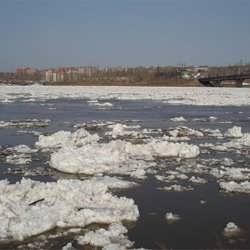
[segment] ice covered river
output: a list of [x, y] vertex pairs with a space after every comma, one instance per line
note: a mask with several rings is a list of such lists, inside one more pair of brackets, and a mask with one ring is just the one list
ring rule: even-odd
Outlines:
[[0, 96], [0, 180], [0, 249], [91, 249], [97, 247], [107, 249], [205, 249], [209, 248], [218, 249], [250, 249], [250, 100], [246, 95], [242, 106], [220, 105], [216, 106], [185, 103], [180, 97], [176, 97], [174, 102], [151, 99], [121, 98], [96, 96], [96, 98], [62, 95], [55, 99], [46, 97], [46, 93], [38, 98], [39, 94], [18, 96], [16, 92]]

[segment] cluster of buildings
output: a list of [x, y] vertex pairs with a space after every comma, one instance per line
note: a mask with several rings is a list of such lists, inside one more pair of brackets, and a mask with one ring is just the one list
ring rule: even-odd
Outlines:
[[87, 78], [93, 77], [97, 72], [98, 71], [97, 67], [91, 66], [85, 66], [83, 67], [61, 67], [56, 69], [52, 69], [38, 70], [34, 68], [28, 68], [30, 67], [24, 68], [20, 68], [16, 69], [16, 75], [20, 77], [23, 76], [28, 76], [32, 77], [33, 76], [38, 75], [40, 80], [47, 82], [55, 82], [74, 81], [78, 81]]
[[89, 78], [93, 76], [97, 73], [97, 68], [92, 66], [88, 66], [84, 67], [63, 67], [56, 69], [48, 69], [41, 71], [41, 78], [43, 81], [50, 82], [56, 82], [73, 81], [77, 81], [81, 80], [85, 78]]

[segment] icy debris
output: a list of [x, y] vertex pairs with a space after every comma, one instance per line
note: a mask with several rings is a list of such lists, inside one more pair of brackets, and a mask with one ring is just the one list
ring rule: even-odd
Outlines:
[[89, 143], [98, 141], [99, 140], [99, 136], [97, 134], [91, 135], [88, 131], [83, 128], [82, 128], [72, 133], [68, 131], [59, 131], [51, 135], [46, 136], [44, 135], [40, 135], [38, 141], [37, 143], [36, 141], [36, 146], [45, 150], [48, 149], [59, 148], [69, 146], [78, 146], [76, 147], [82, 146]]
[[237, 236], [240, 232], [241, 231], [239, 227], [233, 222], [231, 222], [227, 223], [227, 224], [223, 231], [224, 236], [229, 238], [232, 237]]
[[95, 176], [90, 179], [91, 181], [95, 181], [99, 183], [102, 183], [112, 189], [125, 189], [133, 187], [137, 185], [137, 183], [129, 181], [122, 180], [122, 179], [117, 177], [101, 176], [99, 177]]
[[16, 240], [21, 241], [27, 238], [53, 229], [57, 227], [62, 228], [69, 228], [84, 227], [93, 223], [107, 224], [116, 223], [124, 220], [133, 221], [137, 220], [139, 214], [138, 209], [133, 200], [123, 197], [119, 198], [108, 191], [108, 186], [103, 183], [93, 180], [80, 181], [78, 180], [59, 180], [56, 182], [44, 183], [27, 179], [22, 179], [21, 183], [9, 184], [7, 180], [0, 181], [0, 222], [0, 241], [11, 241]]
[[156, 175], [155, 178], [160, 181], [165, 182], [172, 182], [178, 180], [186, 180], [190, 178], [187, 175], [180, 173], [176, 171], [168, 171], [166, 172], [167, 176]]
[[[128, 126], [123, 124], [117, 123], [113, 125], [111, 125], [108, 127], [113, 129], [112, 130], [111, 132], [107, 132], [104, 134], [109, 135], [111, 135], [113, 139], [114, 138], [126, 136], [139, 137], [140, 134], [142, 137], [142, 134], [136, 131], [132, 130], [133, 128], [134, 130], [135, 126]], [[140, 126], [136, 126], [136, 128], [140, 128]]]
[[175, 117], [170, 119], [171, 121], [176, 122], [186, 122], [187, 120], [182, 116], [178, 117]]
[[209, 121], [213, 121], [217, 120], [217, 117], [211, 116], [207, 119], [209, 119]]
[[250, 182], [248, 181], [240, 182], [238, 183], [234, 181], [226, 182], [223, 181], [219, 183], [221, 189], [225, 191], [225, 192], [229, 192], [244, 193], [250, 193]]
[[42, 134], [41, 132], [32, 130], [31, 131], [27, 130], [19, 130], [18, 129], [17, 134], [30, 134], [36, 136], [38, 136]]
[[181, 186], [183, 185], [174, 184], [173, 185], [161, 187], [162, 188], [158, 188], [158, 190], [167, 191], [181, 192], [188, 191], [192, 191], [193, 189], [193, 188], [189, 186], [190, 187]]
[[196, 174], [200, 174], [207, 173], [208, 171], [208, 167], [204, 165], [200, 164], [198, 164], [194, 162], [193, 164], [183, 165], [180, 166], [176, 168], [176, 171], [178, 171], [182, 173], [188, 174], [189, 173]]
[[223, 145], [217, 145], [210, 143], [203, 143], [198, 145], [200, 146], [198, 147], [209, 149], [215, 151], [220, 151], [224, 152], [229, 151], [228, 147], [227, 147]]
[[230, 166], [234, 164], [234, 161], [231, 159], [226, 157], [224, 158], [223, 159], [221, 163], [222, 164], [226, 166]]
[[4, 121], [0, 121], [0, 128], [11, 127], [29, 128], [34, 127], [45, 127], [49, 125], [50, 121], [49, 119], [42, 120], [36, 119], [28, 119], [24, 120], [18, 120]]
[[235, 126], [233, 127], [228, 129], [225, 134], [226, 137], [237, 138], [241, 138], [243, 136], [242, 132], [242, 128], [237, 126]]
[[115, 249], [125, 249], [132, 246], [133, 242], [129, 241], [126, 235], [125, 237], [126, 232], [127, 234], [127, 229], [120, 223], [118, 222], [110, 225], [108, 229], [97, 229], [99, 230], [87, 232], [84, 236], [79, 236], [77, 240], [78, 244], [81, 245], [89, 245], [97, 247], [104, 247], [108, 249], [110, 245], [116, 244], [117, 248]]
[[204, 179], [199, 177], [192, 176], [189, 180], [190, 182], [200, 184], [206, 184], [207, 182], [208, 181]]
[[36, 149], [32, 149], [26, 145], [18, 145], [18, 146], [6, 148], [4, 151], [5, 154], [7, 154], [6, 158], [6, 162], [10, 164], [19, 165], [23, 165], [27, 164], [31, 162], [31, 154], [37, 151]]
[[231, 140], [231, 141], [223, 143], [222, 145], [225, 147], [231, 149], [229, 148], [241, 149], [243, 147], [250, 147], [250, 133], [244, 133], [241, 138], [236, 138]]
[[181, 127], [177, 127], [176, 129], [172, 130], [171, 129], [168, 133], [173, 137], [184, 137], [191, 136], [198, 137], [202, 137], [205, 135], [202, 132], [197, 130], [193, 129], [183, 126]]
[[169, 224], [170, 222], [170, 224], [175, 222], [179, 220], [180, 220], [180, 216], [178, 214], [174, 214], [171, 212], [167, 212], [165, 216], [166, 219]]
[[67, 243], [64, 247], [63, 245], [62, 250], [76, 250], [73, 246], [71, 242]]
[[250, 170], [249, 168], [245, 168], [227, 167], [222, 166], [219, 168], [213, 168], [210, 172], [210, 174], [219, 179], [234, 180], [246, 180], [250, 179]]
[[223, 138], [223, 135], [219, 129], [200, 129], [204, 134], [210, 137], [215, 137], [220, 139]]
[[31, 156], [26, 154], [14, 154], [6, 156], [6, 162], [10, 164], [17, 165], [25, 165], [31, 162], [32, 160], [31, 161]]
[[109, 102], [103, 102], [101, 103], [97, 101], [99, 100], [92, 100], [88, 101], [88, 102], [90, 106], [94, 106], [102, 108], [109, 107], [113, 107], [113, 104]]
[[5, 150], [18, 153], [28, 154], [33, 153], [37, 151], [36, 149], [32, 149], [26, 145], [21, 145], [23, 144], [15, 146], [14, 147], [10, 147]]

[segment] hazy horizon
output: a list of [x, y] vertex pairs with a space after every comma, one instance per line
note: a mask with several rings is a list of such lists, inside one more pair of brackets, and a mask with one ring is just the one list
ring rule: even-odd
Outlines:
[[249, 48], [250, 40], [249, 26], [250, 22], [250, 1], [246, 0], [164, 0], [109, 0], [105, 1], [97, 0], [56, 0], [52, 1], [46, 0], [11, 0], [1, 2], [0, 17], [0, 30], [1, 34], [0, 53], [0, 71], [13, 71], [18, 67], [31, 66], [41, 69], [50, 67], [88, 65], [104, 66], [108, 65], [115, 66], [122, 65], [131, 67], [138, 66], [187, 64], [192, 65], [224, 65], [250, 61], [250, 52]]

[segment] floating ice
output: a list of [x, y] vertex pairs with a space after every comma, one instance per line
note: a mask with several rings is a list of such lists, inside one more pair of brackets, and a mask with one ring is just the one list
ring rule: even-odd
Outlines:
[[179, 220], [180, 220], [180, 216], [176, 214], [174, 214], [171, 212], [167, 212], [165, 216], [166, 219], [168, 223], [173, 223]]
[[199, 184], [204, 184], [208, 182], [204, 179], [196, 176], [197, 177], [193, 176], [188, 180], [191, 182]]
[[219, 168], [215, 168], [211, 170], [210, 174], [219, 179], [234, 180], [246, 180], [250, 179], [250, 170], [249, 168], [245, 168], [227, 167], [222, 166]]
[[182, 116], [178, 117], [175, 117], [170, 119], [171, 121], [176, 122], [186, 122], [187, 120]]
[[17, 146], [8, 148], [4, 150], [4, 152], [7, 156], [6, 157], [6, 162], [10, 164], [19, 165], [25, 165], [31, 162], [31, 154], [37, 151], [36, 149], [32, 149], [30, 148], [26, 145], [19, 145]]
[[128, 126], [123, 124], [117, 123], [113, 125], [111, 125], [108, 127], [113, 129], [112, 130], [111, 132], [106, 132], [106, 135], [110, 135], [114, 138], [127, 136], [138, 137], [142, 137], [143, 135], [137, 131], [131, 130], [135, 128], [140, 128], [140, 126]]
[[67, 243], [64, 247], [63, 245], [62, 250], [75, 250], [75, 249], [70, 241], [69, 243]]
[[173, 130], [168, 131], [169, 134], [173, 137], [185, 137], [189, 136], [202, 137], [205, 135], [200, 131], [193, 129], [183, 126], [182, 127], [178, 127]]
[[243, 147], [250, 147], [250, 133], [245, 133], [240, 137], [242, 138], [237, 138], [233, 139], [230, 141], [222, 144], [222, 146], [229, 148], [233, 148], [240, 149]]
[[127, 234], [127, 230], [122, 224], [118, 222], [119, 223], [114, 223], [110, 225], [108, 229], [99, 229], [95, 231], [92, 231], [88, 232], [83, 236], [79, 236], [77, 240], [78, 244], [81, 245], [89, 245], [97, 247], [102, 247], [109, 248], [110, 245], [115, 244], [118, 246], [114, 249], [126, 249], [127, 247], [131, 247], [133, 244], [133, 242], [129, 241], [127, 237], [123, 234]]
[[91, 135], [88, 131], [83, 128], [82, 128], [72, 133], [68, 131], [59, 131], [51, 135], [46, 136], [42, 135], [39, 136], [39, 139], [37, 143], [36, 141], [36, 146], [43, 149], [58, 148], [65, 146], [81, 146], [94, 141], [98, 141], [99, 140], [99, 136], [97, 134]]
[[98, 173], [111, 173], [127, 175], [138, 177], [143, 177], [145, 174], [145, 169], [153, 165], [152, 163], [155, 157], [170, 157], [191, 158], [199, 156], [199, 148], [194, 145], [189, 145], [185, 143], [170, 143], [166, 141], [160, 141], [152, 140], [148, 143], [144, 144], [134, 144], [121, 140], [117, 140], [106, 143], [90, 143], [81, 147], [76, 148], [67, 145], [51, 155], [50, 164], [51, 167], [63, 172], [70, 173], [95, 174]]
[[113, 107], [113, 104], [109, 102], [104, 102], [100, 103], [96, 100], [92, 100], [94, 101], [88, 101], [89, 105], [98, 107], [102, 108], [109, 107]]
[[250, 182], [248, 181], [240, 182], [238, 183], [234, 181], [227, 182], [223, 181], [219, 183], [221, 189], [225, 191], [225, 192], [229, 192], [244, 193], [250, 193]]
[[237, 236], [240, 232], [241, 231], [239, 227], [234, 223], [233, 222], [229, 222], [224, 229], [223, 233], [224, 235], [225, 236], [229, 238], [235, 236]]
[[243, 135], [241, 129], [241, 127], [235, 126], [231, 128], [226, 131], [225, 136], [228, 137], [237, 138], [241, 138]]
[[115, 223], [125, 220], [134, 221], [138, 218], [139, 214], [138, 209], [133, 200], [123, 197], [120, 198], [108, 192], [109, 186], [94, 180], [87, 180], [83, 181], [75, 180], [59, 180], [54, 183], [43, 183], [24, 178], [20, 183], [10, 184], [5, 180], [0, 182], [0, 222], [0, 242], [16, 240], [21, 241], [29, 237], [40, 234], [55, 228], [65, 228], [84, 227], [93, 223], [104, 223], [108, 224]]
[[192, 191], [193, 189], [193, 188], [189, 186], [187, 187], [181, 185], [175, 184], [169, 186], [165, 186], [157, 189], [164, 191], [172, 191], [177, 192]]
[[211, 116], [208, 118], [210, 121], [214, 121], [217, 120], [217, 117]]

